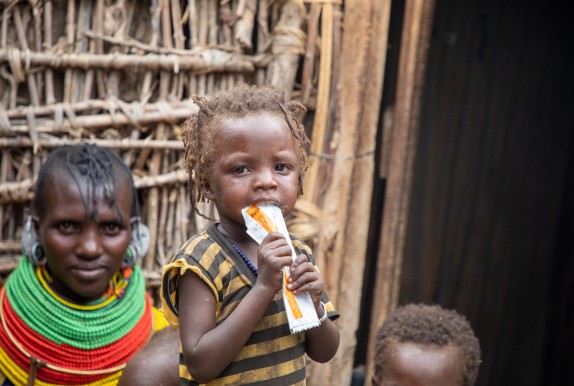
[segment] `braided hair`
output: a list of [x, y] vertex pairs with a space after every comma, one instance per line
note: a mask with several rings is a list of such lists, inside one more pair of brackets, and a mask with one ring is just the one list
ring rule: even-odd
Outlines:
[[473, 386], [476, 381], [481, 360], [481, 355], [479, 342], [466, 318], [455, 311], [444, 309], [438, 305], [410, 304], [399, 308], [391, 312], [377, 333], [375, 350], [373, 383], [384, 378], [384, 367], [387, 357], [386, 350], [391, 340], [401, 343], [410, 343], [426, 345], [434, 345], [442, 347], [452, 345], [461, 349], [464, 359], [463, 386]]
[[47, 203], [42, 198], [48, 185], [66, 170], [78, 187], [86, 212], [86, 220], [97, 219], [99, 198], [104, 198], [114, 207], [121, 220], [121, 215], [116, 200], [117, 178], [125, 178], [132, 190], [133, 194], [131, 216], [138, 214], [137, 194], [132, 174], [129, 168], [118, 155], [110, 149], [97, 146], [93, 144], [83, 144], [79, 145], [65, 145], [52, 151], [40, 169], [35, 187], [32, 209], [41, 216], [46, 211]]
[[192, 206], [195, 212], [204, 217], [198, 210], [196, 202], [207, 201], [201, 191], [200, 181], [204, 180], [213, 171], [214, 157], [214, 140], [217, 128], [217, 124], [221, 119], [234, 118], [242, 118], [249, 114], [266, 113], [276, 114], [284, 118], [290, 130], [294, 143], [299, 165], [299, 187], [298, 194], [302, 195], [302, 176], [308, 165], [307, 151], [309, 146], [309, 140], [303, 126], [295, 117], [306, 108], [301, 103], [294, 101], [286, 101], [283, 92], [269, 87], [261, 87], [240, 83], [230, 90], [221, 92], [208, 99], [199, 95], [192, 98], [199, 107], [199, 112], [187, 119], [182, 128], [182, 138], [185, 148], [185, 164], [189, 179], [190, 198]]

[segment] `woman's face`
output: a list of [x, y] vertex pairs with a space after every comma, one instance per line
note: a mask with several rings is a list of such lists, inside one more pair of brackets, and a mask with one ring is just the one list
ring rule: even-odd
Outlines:
[[87, 216], [85, 204], [78, 186], [71, 176], [59, 175], [49, 182], [41, 199], [45, 201], [42, 215], [34, 217], [37, 233], [46, 257], [46, 263], [53, 280], [51, 286], [57, 293], [70, 300], [81, 303], [93, 301], [99, 298], [107, 291], [110, 279], [121, 268], [125, 253], [131, 239], [131, 229], [130, 218], [133, 194], [129, 182], [119, 177], [116, 189], [116, 206], [111, 206], [109, 200], [103, 198], [100, 191], [96, 194], [97, 208], [97, 216]]

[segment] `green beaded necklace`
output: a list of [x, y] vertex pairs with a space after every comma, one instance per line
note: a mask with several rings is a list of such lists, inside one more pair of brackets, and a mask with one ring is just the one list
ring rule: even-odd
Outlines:
[[122, 298], [118, 297], [101, 308], [86, 311], [73, 308], [68, 306], [44, 289], [35, 273], [34, 268], [27, 258], [22, 258], [19, 267], [9, 276], [6, 286], [6, 293], [15, 312], [29, 327], [48, 339], [59, 344], [67, 344], [73, 347], [90, 350], [111, 344], [127, 334], [137, 323], [141, 318], [145, 310], [145, 285], [141, 269], [135, 266], [129, 283]]

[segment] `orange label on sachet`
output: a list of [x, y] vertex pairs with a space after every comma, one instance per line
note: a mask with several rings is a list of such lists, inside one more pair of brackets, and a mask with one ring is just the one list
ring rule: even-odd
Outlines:
[[[284, 289], [288, 303], [293, 314], [294, 319], [296, 320], [300, 318], [303, 316], [299, 306], [292, 291], [286, 288], [286, 285]], [[287, 282], [287, 275], [284, 269], [283, 271], [283, 278], [285, 282], [286, 284]]]
[[[244, 211], [252, 218], [262, 227], [268, 232], [278, 231], [277, 225], [275, 223], [272, 219], [270, 219], [264, 211], [256, 205], [252, 205]], [[293, 314], [295, 320], [299, 319], [303, 317], [302, 312], [292, 291], [288, 290], [286, 286], [288, 277], [287, 278], [287, 273], [283, 269], [283, 279], [285, 283], [284, 288], [285, 295], [290, 308]]]
[[273, 222], [259, 207], [255, 205], [251, 205], [246, 211], [246, 213], [259, 223], [263, 228], [269, 232], [273, 232], [277, 231], [277, 226]]

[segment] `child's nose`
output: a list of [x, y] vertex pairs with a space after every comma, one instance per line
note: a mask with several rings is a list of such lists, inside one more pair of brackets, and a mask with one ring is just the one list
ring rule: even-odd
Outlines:
[[271, 189], [276, 187], [277, 183], [275, 177], [275, 173], [271, 170], [262, 170], [257, 173], [256, 172], [255, 189]]

